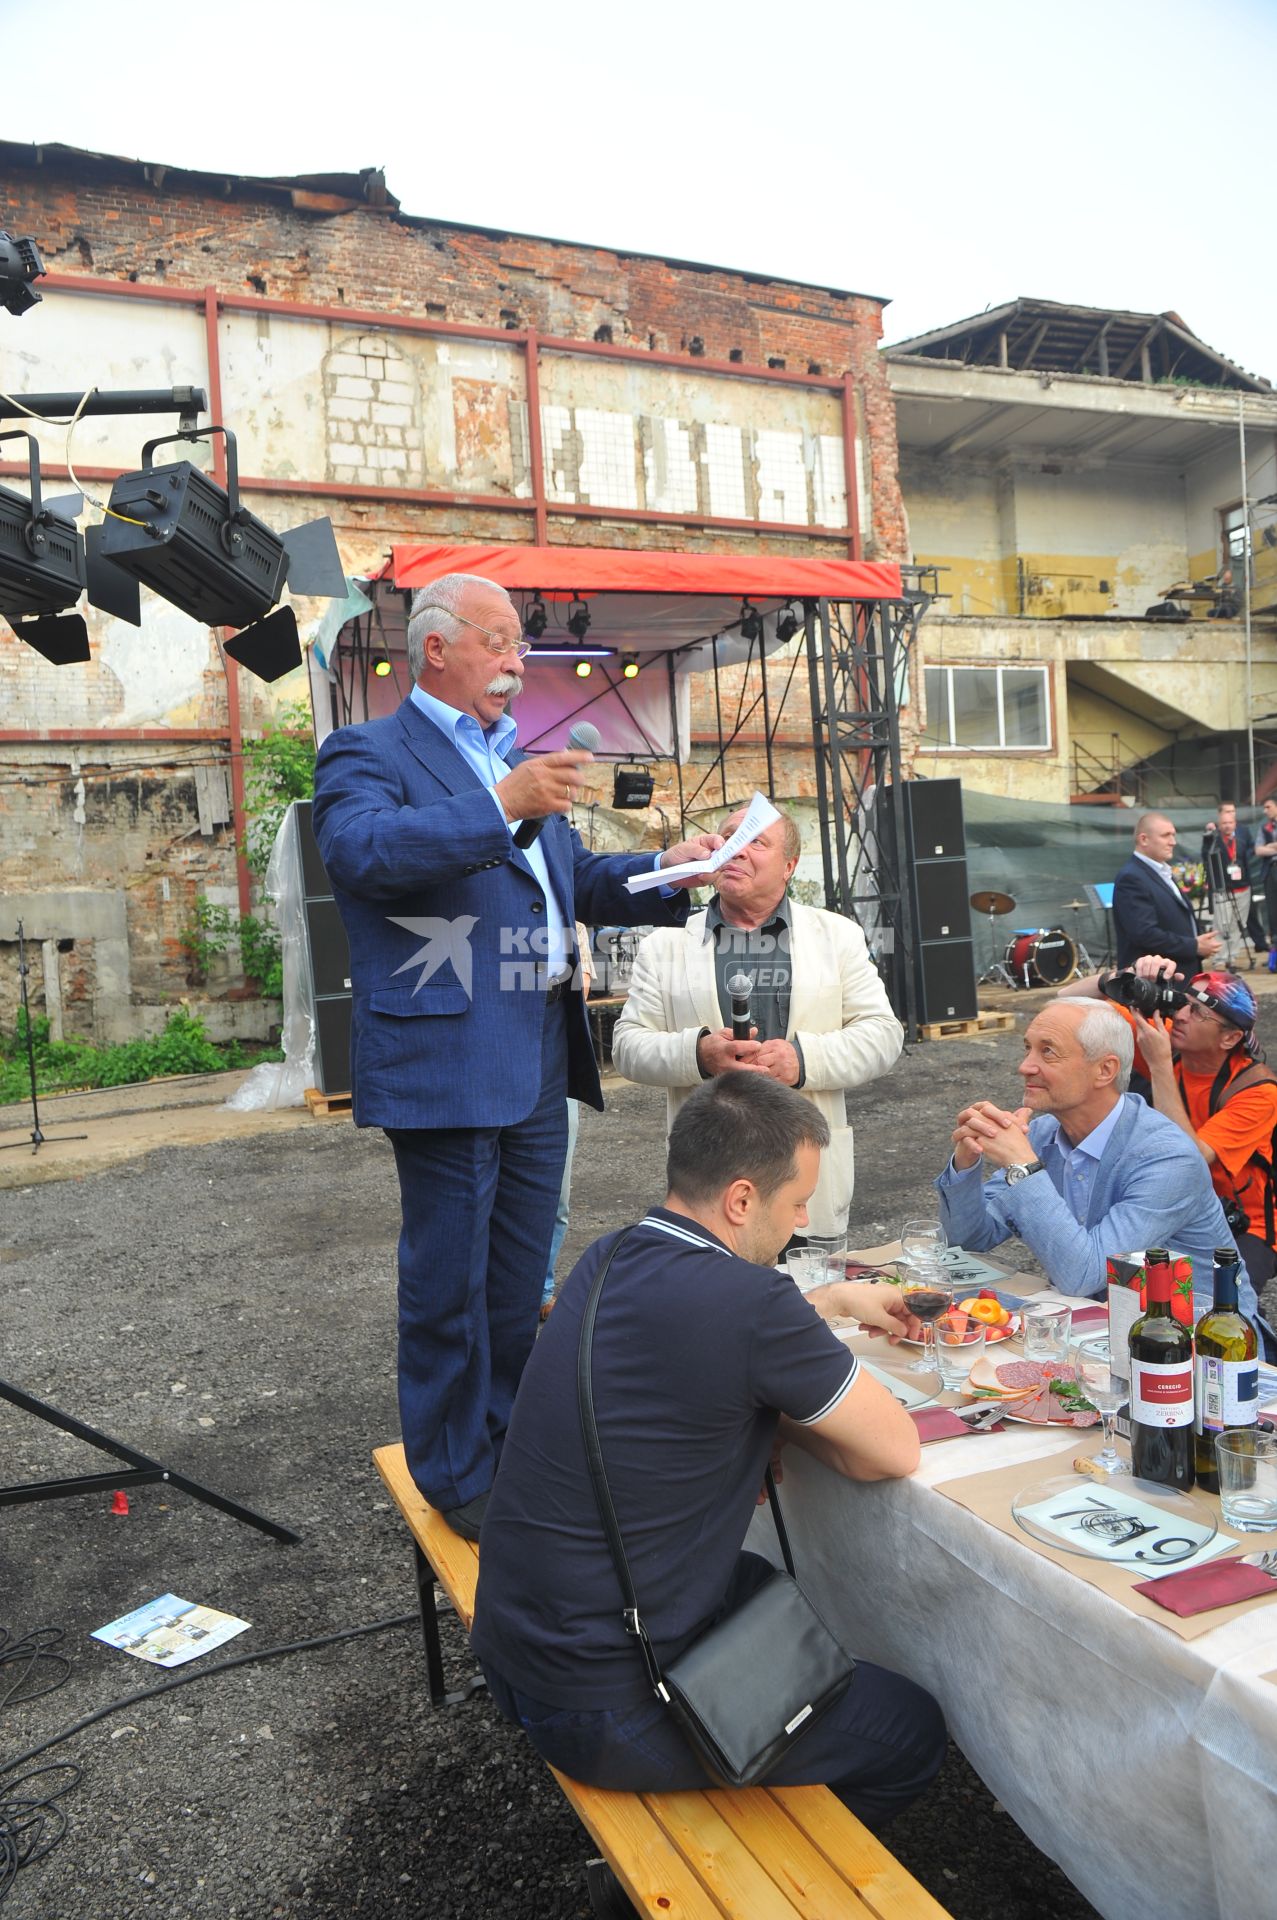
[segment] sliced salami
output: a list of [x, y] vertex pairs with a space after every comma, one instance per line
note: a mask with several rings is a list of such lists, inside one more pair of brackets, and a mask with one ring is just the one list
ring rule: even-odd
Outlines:
[[1043, 1366], [1037, 1362], [1022, 1360], [1008, 1362], [998, 1366], [995, 1370], [996, 1377], [1000, 1385], [1010, 1390], [1024, 1390], [1040, 1386], [1046, 1377]]

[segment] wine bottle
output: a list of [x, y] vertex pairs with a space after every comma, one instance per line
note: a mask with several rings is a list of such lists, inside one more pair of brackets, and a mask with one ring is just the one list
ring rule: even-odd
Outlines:
[[1240, 1312], [1238, 1304], [1239, 1253], [1232, 1246], [1215, 1249], [1213, 1307], [1199, 1319], [1195, 1330], [1194, 1385], [1194, 1462], [1197, 1485], [1216, 1494], [1220, 1488], [1213, 1441], [1219, 1432], [1255, 1424], [1258, 1416], [1258, 1333], [1253, 1323]]
[[1135, 1476], [1186, 1491], [1194, 1485], [1192, 1329], [1174, 1319], [1172, 1306], [1173, 1278], [1169, 1251], [1151, 1248], [1146, 1252], [1146, 1312], [1133, 1324], [1128, 1338], [1131, 1364], [1130, 1420], [1131, 1424], [1132, 1472]]

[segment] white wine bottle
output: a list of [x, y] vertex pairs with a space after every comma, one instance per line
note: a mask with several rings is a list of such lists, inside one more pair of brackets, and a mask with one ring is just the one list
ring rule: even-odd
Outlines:
[[1220, 1488], [1213, 1441], [1220, 1432], [1255, 1424], [1258, 1416], [1258, 1330], [1238, 1308], [1239, 1253], [1232, 1246], [1215, 1249], [1213, 1307], [1198, 1320], [1194, 1336], [1194, 1465], [1197, 1485], [1216, 1494]]

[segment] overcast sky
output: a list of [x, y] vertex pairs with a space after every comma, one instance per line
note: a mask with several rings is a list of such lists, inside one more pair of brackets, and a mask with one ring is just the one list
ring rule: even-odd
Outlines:
[[280, 175], [384, 165], [390, 189], [412, 214], [622, 247], [888, 296], [886, 339], [900, 339], [1022, 295], [1140, 311], [1175, 310], [1207, 343], [1277, 382], [1277, 253], [1271, 115], [1277, 60], [1277, 0], [1073, 0], [1069, 6], [1004, 0], [820, 0], [804, 4], [647, 0], [641, 5], [380, 0], [363, 8], [346, 0], [123, 9], [75, 0], [1, 0], [5, 139], [55, 142], [215, 171]]

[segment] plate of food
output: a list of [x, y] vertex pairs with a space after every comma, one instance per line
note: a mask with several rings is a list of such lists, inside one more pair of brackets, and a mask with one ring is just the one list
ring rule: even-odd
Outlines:
[[1066, 1364], [1023, 1360], [995, 1360], [986, 1353], [971, 1367], [969, 1387], [977, 1399], [1000, 1399], [1006, 1420], [1019, 1423], [1081, 1428], [1099, 1425], [1101, 1417], [1079, 1387], [1076, 1368]]
[[[986, 1289], [979, 1293], [954, 1299], [954, 1308], [967, 1313], [971, 1319], [983, 1322], [986, 1328], [986, 1345], [994, 1345], [1018, 1335], [1022, 1325], [1022, 1316], [1003, 1301], [996, 1292]], [[904, 1340], [899, 1344], [921, 1346], [923, 1342]], [[1014, 1296], [1007, 1296], [1018, 1306], [1020, 1301]]]

